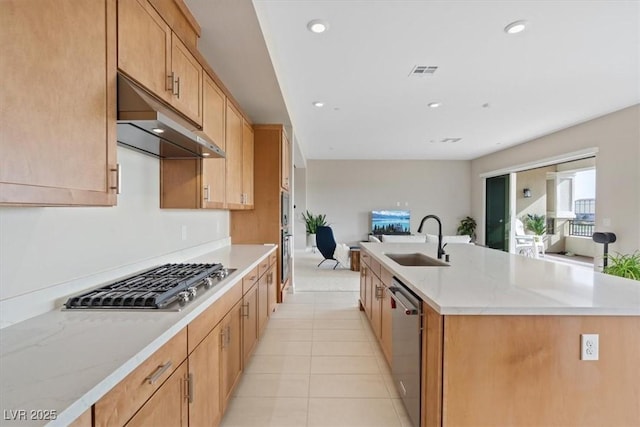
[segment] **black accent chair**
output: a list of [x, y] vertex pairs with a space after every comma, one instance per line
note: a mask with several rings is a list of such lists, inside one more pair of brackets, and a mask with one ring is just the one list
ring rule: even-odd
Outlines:
[[332, 268], [334, 269], [339, 265], [339, 261], [334, 258], [334, 255], [336, 247], [336, 243], [331, 227], [325, 226], [318, 226], [316, 233], [316, 245], [319, 251], [320, 251], [324, 258], [318, 265], [318, 267], [323, 263], [328, 260], [332, 260], [336, 262], [335, 266]]

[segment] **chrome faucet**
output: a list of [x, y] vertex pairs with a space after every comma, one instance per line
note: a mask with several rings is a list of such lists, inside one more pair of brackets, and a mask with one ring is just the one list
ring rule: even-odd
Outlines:
[[428, 215], [423, 217], [421, 221], [417, 231], [418, 233], [422, 232], [422, 228], [424, 223], [427, 219], [431, 218], [435, 219], [438, 223], [438, 245], [437, 258], [441, 260], [444, 254], [445, 254], [444, 249], [442, 243], [442, 225], [441, 221], [439, 217], [435, 215]]

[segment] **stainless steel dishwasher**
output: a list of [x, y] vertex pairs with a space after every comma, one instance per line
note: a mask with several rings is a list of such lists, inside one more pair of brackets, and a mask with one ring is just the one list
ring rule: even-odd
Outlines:
[[392, 373], [395, 385], [406, 409], [413, 426], [420, 427], [420, 421], [421, 403], [420, 399], [421, 391], [421, 366], [422, 318], [421, 301], [415, 294], [396, 278], [393, 277], [393, 286], [386, 289], [391, 297], [392, 317]]

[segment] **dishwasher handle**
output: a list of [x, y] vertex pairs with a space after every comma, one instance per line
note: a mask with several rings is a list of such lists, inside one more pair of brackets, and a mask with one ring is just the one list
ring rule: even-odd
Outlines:
[[395, 293], [400, 291], [400, 288], [395, 286], [391, 286], [386, 289], [393, 302], [399, 305], [403, 308], [405, 315], [418, 315], [419, 311], [418, 308], [414, 307], [409, 308], [399, 299], [395, 296]]

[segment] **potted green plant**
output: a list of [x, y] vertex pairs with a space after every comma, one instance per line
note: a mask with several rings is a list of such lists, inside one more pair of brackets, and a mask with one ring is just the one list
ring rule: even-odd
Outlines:
[[457, 229], [457, 235], [467, 235], [471, 237], [471, 241], [474, 242], [476, 238], [475, 230], [477, 226], [476, 222], [471, 216], [467, 216], [461, 220], [459, 225]]
[[316, 246], [316, 241], [315, 239], [317, 230], [319, 226], [327, 226], [326, 218], [326, 214], [320, 214], [316, 215], [312, 214], [308, 209], [306, 212], [302, 213], [302, 217], [305, 222], [307, 237], [307, 246], [312, 247]]
[[546, 233], [546, 219], [545, 215], [527, 214], [523, 221], [526, 228], [531, 231], [537, 236], [544, 236]]
[[632, 254], [608, 254], [607, 258], [608, 264], [603, 273], [640, 281], [640, 251], [636, 251]]

